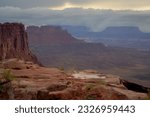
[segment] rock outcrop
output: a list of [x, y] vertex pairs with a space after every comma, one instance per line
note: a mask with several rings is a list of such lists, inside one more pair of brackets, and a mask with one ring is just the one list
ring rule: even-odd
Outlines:
[[[148, 97], [146, 93], [142, 93], [131, 91], [127, 89], [122, 85], [119, 83], [119, 79], [115, 76], [111, 75], [104, 75], [100, 74], [100, 78], [93, 78], [91, 77], [92, 75], [93, 74], [93, 76], [98, 74], [99, 73], [91, 73], [83, 71], [85, 74], [90, 75], [90, 78], [84, 78], [85, 76], [82, 75], [83, 78], [76, 78], [72, 73], [66, 73], [56, 68], [49, 68], [41, 67], [32, 63], [33, 62], [26, 62], [19, 60], [15, 59], [11, 59], [2, 64], [6, 67], [5, 68], [11, 69], [11, 73], [15, 76], [15, 78], [11, 83], [9, 86], [3, 85], [3, 89], [0, 93], [0, 99], [13, 99], [11, 98], [10, 97], [10, 93], [13, 94], [14, 99], [21, 99], [50, 100], [50, 99], [54, 100], [59, 99], [59, 100], [72, 99], [86, 99], [91, 100], [89, 99], [96, 100], [108, 99], [112, 100], [115, 99], [119, 100], [126, 99], [148, 99]], [[0, 77], [1, 79], [2, 75], [4, 69], [0, 67]], [[12, 89], [8, 96], [8, 89]]]
[[2, 60], [12, 58], [16, 58], [32, 61], [37, 62], [37, 60], [35, 56], [31, 53], [28, 46], [28, 42], [27, 33], [25, 32], [25, 28], [23, 24], [17, 23], [3, 23], [5, 24], [0, 24], [0, 60]]
[[82, 41], [75, 38], [70, 35], [72, 34], [70, 34], [65, 30], [61, 29], [61, 27], [57, 26], [40, 26], [42, 27], [34, 26], [30, 26], [28, 27], [27, 28], [27, 32], [29, 37], [29, 41], [31, 45], [40, 45], [38, 44], [42, 45], [57, 44], [64, 44], [77, 43], [81, 43]]
[[[131, 80], [132, 81], [121, 79], [120, 80], [121, 82], [127, 89], [132, 90], [137, 92], [148, 93], [150, 90], [150, 86], [149, 85], [145, 86], [140, 83], [136, 82], [134, 82]], [[135, 79], [135, 81], [136, 81], [136, 80]]]

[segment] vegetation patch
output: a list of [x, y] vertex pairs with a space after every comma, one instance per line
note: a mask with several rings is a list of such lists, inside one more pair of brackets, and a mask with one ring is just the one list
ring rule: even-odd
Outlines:
[[96, 85], [94, 84], [87, 84], [85, 88], [87, 92], [88, 91], [89, 91], [93, 89]]
[[10, 83], [13, 79], [14, 81], [15, 77], [11, 72], [11, 70], [9, 70], [5, 69], [1, 74], [0, 85], [0, 92], [3, 92], [4, 90], [4, 85]]

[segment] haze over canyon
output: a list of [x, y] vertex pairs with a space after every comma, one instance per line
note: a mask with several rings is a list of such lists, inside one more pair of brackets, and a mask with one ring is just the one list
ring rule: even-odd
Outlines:
[[138, 1], [136, 0], [73, 0], [1, 0], [0, 3], [0, 99], [149, 99], [150, 81], [150, 2], [147, 0]]

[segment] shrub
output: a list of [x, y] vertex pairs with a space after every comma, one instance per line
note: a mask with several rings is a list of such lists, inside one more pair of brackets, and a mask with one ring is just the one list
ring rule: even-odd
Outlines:
[[9, 94], [9, 99], [14, 99], [14, 96], [12, 86], [11, 81], [15, 79], [14, 75], [11, 73], [11, 70], [7, 70], [5, 69], [1, 75], [2, 77], [0, 80], [0, 92], [7, 92], [8, 96]]
[[4, 91], [3, 90], [3, 85], [6, 84], [10, 82], [15, 78], [11, 72], [11, 70], [4, 70], [2, 74], [1, 73], [2, 78], [0, 80], [0, 92]]
[[11, 70], [4, 70], [2, 74], [2, 78], [6, 80], [7, 81], [11, 81], [15, 79], [14, 75], [11, 73]]

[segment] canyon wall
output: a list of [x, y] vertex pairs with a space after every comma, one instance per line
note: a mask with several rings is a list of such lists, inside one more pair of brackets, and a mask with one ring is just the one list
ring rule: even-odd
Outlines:
[[28, 41], [27, 34], [25, 31], [25, 28], [23, 24], [19, 23], [3, 23], [5, 24], [0, 24], [0, 60], [8, 59], [13, 58], [17, 58], [25, 60], [34, 61], [32, 62], [37, 62], [37, 58], [33, 55], [29, 49], [28, 45]]

